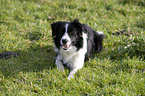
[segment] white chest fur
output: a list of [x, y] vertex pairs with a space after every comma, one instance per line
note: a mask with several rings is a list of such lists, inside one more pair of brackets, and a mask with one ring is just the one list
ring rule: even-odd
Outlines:
[[56, 47], [55, 52], [56, 50], [59, 54], [57, 55], [55, 64], [56, 64], [59, 70], [64, 70], [63, 62], [64, 63], [68, 64], [66, 65], [70, 67], [71, 67], [71, 71], [68, 77], [68, 79], [72, 78], [76, 71], [81, 68], [83, 67], [85, 58], [85, 55], [87, 51], [87, 34], [83, 33], [83, 47], [77, 51], [77, 48], [74, 46], [70, 46], [69, 50], [65, 51], [67, 50], [63, 50], [63, 49], [61, 46], [59, 51]]
[[75, 46], [71, 46], [69, 50], [65, 51], [67, 50], [63, 50], [63, 48], [60, 48], [59, 60], [60, 58], [63, 62], [64, 63], [71, 67], [72, 70], [76, 69], [77, 67], [77, 69], [82, 68], [84, 63], [85, 55], [87, 51], [87, 36], [84, 32], [83, 34], [83, 47], [77, 51], [77, 48]]

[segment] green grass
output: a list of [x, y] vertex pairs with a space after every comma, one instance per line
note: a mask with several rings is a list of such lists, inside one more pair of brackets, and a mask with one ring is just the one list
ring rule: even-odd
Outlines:
[[[75, 96], [86, 95], [100, 95], [98, 96], [104, 95], [129, 96], [144, 95], [145, 85], [144, 77], [145, 61], [145, 0], [1, 0], [0, 3], [0, 53], [5, 51], [18, 52], [20, 53], [20, 57], [7, 59], [0, 59], [0, 95], [12, 96], [21, 95], [19, 96], [48, 95], [71, 95]], [[51, 34], [51, 28], [50, 24], [59, 20], [68, 21], [75, 19], [77, 18], [83, 23], [90, 25], [94, 30], [103, 31], [106, 36], [104, 40], [104, 50], [93, 58], [89, 59], [85, 64], [82, 70], [80, 70], [76, 73], [75, 78], [71, 80], [66, 80], [69, 73], [69, 70], [65, 69], [65, 72], [58, 71], [54, 63], [54, 59], [55, 53], [53, 50], [53, 46]], [[123, 31], [131, 36], [121, 35], [111, 35], [114, 33]]]

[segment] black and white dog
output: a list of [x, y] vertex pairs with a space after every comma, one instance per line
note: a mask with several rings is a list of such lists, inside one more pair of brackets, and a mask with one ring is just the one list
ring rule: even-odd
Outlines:
[[88, 59], [89, 57], [93, 56], [94, 53], [97, 53], [101, 51], [103, 46], [102, 42], [105, 35], [104, 36], [103, 32], [97, 32], [93, 30], [93, 29], [88, 26], [84, 24], [81, 24], [76, 18], [74, 21], [70, 22], [65, 22], [59, 21], [52, 24], [51, 23], [52, 32], [52, 36], [54, 41], [55, 49], [56, 53], [57, 53], [55, 65], [56, 63], [58, 70], [63, 70], [64, 72], [64, 67], [66, 67], [70, 69], [71, 71], [68, 77], [69, 80], [74, 75], [77, 70], [83, 67], [84, 63], [84, 61]]

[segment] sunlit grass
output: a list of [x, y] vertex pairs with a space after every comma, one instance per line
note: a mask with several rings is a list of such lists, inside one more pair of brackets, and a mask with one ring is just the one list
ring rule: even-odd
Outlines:
[[[117, 95], [115, 96], [130, 95], [132, 96], [137, 95], [144, 95], [144, 83], [145, 57], [145, 26], [144, 28], [145, 20], [145, 13], [144, 0], [137, 0], [139, 1], [131, 0], [77, 0], [2, 0], [0, 3], [0, 53], [7, 51], [17, 52], [21, 55], [15, 58], [13, 57], [9, 59], [0, 59], [0, 95], [20, 95], [24, 96], [31, 95], [71, 95], [75, 96], [80, 95]], [[80, 70], [76, 73], [75, 78], [69, 81], [67, 77], [69, 73], [69, 70], [65, 69], [65, 72], [58, 71], [54, 63], [55, 52], [53, 50], [53, 46], [51, 34], [51, 29], [50, 24], [59, 20], [67, 21], [71, 21], [77, 17], [81, 22], [91, 26], [94, 30], [103, 31], [105, 35], [104, 43], [104, 50], [100, 53], [95, 55], [95, 57], [88, 60], [85, 64], [82, 70]]]

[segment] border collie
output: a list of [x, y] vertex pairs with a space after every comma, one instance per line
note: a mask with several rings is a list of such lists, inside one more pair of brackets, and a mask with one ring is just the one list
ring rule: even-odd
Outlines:
[[71, 70], [69, 75], [68, 78], [68, 79], [72, 78], [75, 73], [77, 70], [82, 68], [84, 64], [84, 60], [85, 61], [90, 57], [92, 57], [94, 53], [97, 53], [101, 51], [103, 46], [102, 42], [105, 35], [104, 36], [103, 32], [97, 32], [95, 31], [90, 27], [84, 24], [81, 24], [78, 19], [73, 20], [75, 21], [69, 22], [65, 22], [59, 21], [52, 24], [51, 25], [52, 31], [52, 35], [54, 42], [55, 47], [55, 51], [57, 54], [55, 63], [57, 66], [58, 70], [60, 70], [64, 71], [64, 67], [66, 67], [70, 69]]

